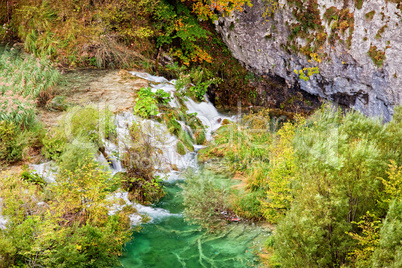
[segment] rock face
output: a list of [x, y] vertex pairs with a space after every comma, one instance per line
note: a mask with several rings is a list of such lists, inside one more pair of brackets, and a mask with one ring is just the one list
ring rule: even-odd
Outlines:
[[[234, 56], [250, 69], [259, 74], [268, 74], [282, 77], [287, 81], [290, 87], [298, 84], [302, 90], [350, 107], [360, 111], [367, 115], [383, 117], [385, 121], [389, 121], [393, 113], [393, 107], [402, 103], [402, 5], [399, 0], [357, 0], [353, 1], [341, 0], [252, 0], [253, 7], [246, 6], [243, 12], [236, 12], [215, 22], [218, 30]], [[319, 74], [308, 75], [308, 69], [303, 68], [319, 67]], [[300, 69], [305, 75], [300, 75]]]

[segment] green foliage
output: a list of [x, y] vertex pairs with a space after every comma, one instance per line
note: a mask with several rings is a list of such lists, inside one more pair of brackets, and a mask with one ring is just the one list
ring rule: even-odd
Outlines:
[[145, 0], [121, 1], [88, 1], [81, 3], [70, 0], [65, 2], [43, 1], [23, 1], [18, 4], [18, 8], [11, 9], [12, 16], [9, 25], [22, 41], [26, 50], [38, 56], [48, 56], [60, 63], [74, 67], [78, 65], [83, 66], [95, 65], [99, 67], [116, 66], [132, 66], [134, 61], [144, 60], [144, 57], [139, 53], [148, 54], [154, 47], [149, 39], [155, 34], [151, 26], [150, 17], [154, 9], [154, 3], [157, 7], [158, 2]]
[[164, 194], [164, 192], [162, 184], [163, 180], [159, 176], [155, 176], [151, 178], [127, 178], [122, 181], [123, 185], [127, 185], [129, 186], [128, 190], [130, 191], [129, 195], [129, 199], [137, 201], [143, 204], [151, 204], [154, 202], [159, 200]]
[[377, 46], [370, 46], [370, 48], [368, 52], [368, 54], [371, 58], [376, 66], [378, 67], [382, 67], [383, 63], [384, 60], [386, 59], [385, 52], [386, 49], [383, 50], [385, 51], [378, 50]]
[[4, 120], [12, 122], [18, 125], [29, 126], [33, 124], [35, 117], [36, 108], [35, 101], [44, 92], [56, 84], [60, 77], [59, 72], [53, 68], [48, 60], [41, 59], [30, 56], [20, 57], [14, 48], [0, 48], [0, 120]]
[[399, 200], [394, 200], [391, 204], [385, 220], [381, 228], [380, 233], [379, 245], [376, 248], [372, 257], [372, 267], [400, 267], [402, 264], [402, 221], [401, 217], [402, 213], [402, 202]]
[[104, 140], [113, 138], [115, 132], [114, 117], [113, 113], [107, 109], [101, 110], [89, 105], [84, 107], [74, 107], [65, 114], [57, 127], [50, 129], [42, 139], [43, 146], [42, 153], [46, 158], [56, 160], [61, 172], [65, 170], [71, 171], [84, 162], [87, 157], [94, 156], [98, 153], [99, 148], [103, 147]]
[[17, 137], [20, 133], [19, 129], [15, 124], [5, 121], [0, 121], [0, 161], [10, 162], [19, 161], [22, 157], [22, 146], [17, 143]]
[[73, 171], [82, 165], [86, 162], [88, 158], [95, 157], [96, 153], [98, 152], [98, 148], [91, 142], [84, 138], [78, 138], [69, 143], [65, 144], [63, 148], [63, 152], [56, 158], [58, 166], [60, 170], [59, 173], [64, 174]]
[[[389, 151], [383, 149], [383, 135], [385, 129], [380, 120], [368, 118], [356, 112], [349, 112], [344, 116], [327, 108], [317, 113], [307, 121], [305, 127], [300, 128], [292, 142], [297, 155], [299, 168], [297, 173], [293, 193], [295, 200], [290, 210], [278, 225], [276, 251], [283, 265], [290, 268], [299, 265], [311, 267], [319, 267], [332, 265], [340, 266], [349, 264], [348, 253], [361, 254], [370, 251], [371, 244], [361, 245], [363, 239], [356, 241], [346, 234], [355, 228], [353, 222], [365, 215], [366, 211], [375, 211], [376, 215], [384, 215], [383, 207], [379, 204], [381, 185], [376, 177], [386, 174], [386, 164], [390, 156]], [[367, 238], [362, 230], [355, 232], [354, 237]], [[361, 255], [362, 262], [365, 257]]]
[[200, 26], [196, 18], [191, 15], [189, 9], [184, 5], [176, 2], [175, 7], [165, 0], [161, 0], [160, 5], [157, 6], [154, 15], [155, 22], [154, 26], [162, 33], [157, 38], [157, 46], [160, 47], [164, 45], [170, 45], [174, 43], [180, 44], [172, 51], [174, 56], [176, 56], [184, 65], [188, 66], [193, 62], [202, 62], [204, 61], [211, 62], [211, 57], [195, 43], [196, 41], [207, 38], [209, 32], [201, 27]]
[[204, 69], [200, 67], [196, 68], [192, 68], [189, 70], [185, 69], [181, 71], [178, 75], [178, 79], [175, 84], [176, 90], [177, 88], [176, 95], [180, 98], [185, 98], [189, 97], [199, 101], [203, 101], [208, 89], [211, 85], [218, 86], [223, 80], [219, 78], [213, 78], [211, 73], [208, 69]]
[[218, 18], [214, 12], [223, 13], [223, 17], [224, 16], [234, 11], [242, 11], [245, 4], [252, 6], [251, 1], [249, 0], [218, 0], [214, 2], [203, 0], [191, 0], [193, 9], [193, 12], [197, 14], [200, 18], [204, 20], [208, 19], [217, 20]]
[[102, 144], [102, 140], [111, 136], [115, 132], [114, 117], [113, 113], [107, 109], [99, 109], [96, 107], [90, 105], [83, 107], [78, 106], [71, 108], [65, 116], [63, 120], [62, 126], [66, 136], [71, 140], [76, 139], [80, 137], [85, 137], [89, 139], [89, 141], [93, 142], [98, 145]]
[[130, 239], [131, 234], [128, 216], [122, 212], [112, 216], [108, 215], [108, 207], [112, 204], [105, 198], [107, 193], [106, 189], [110, 183], [109, 175], [88, 158], [88, 161], [66, 176], [58, 175], [57, 184], [45, 186], [44, 191], [38, 190], [37, 186], [28, 180], [12, 177], [3, 178], [0, 187], [0, 195], [3, 199], [2, 208], [2, 213], [8, 220], [6, 229], [0, 229], [0, 253], [1, 267], [32, 267], [36, 266], [49, 267], [110, 267], [118, 264], [118, 257], [121, 253], [124, 243]]
[[138, 115], [145, 118], [157, 115], [159, 112], [158, 103], [165, 105], [171, 100], [170, 93], [166, 92], [161, 89], [159, 89], [154, 93], [150, 87], [142, 88], [138, 91], [137, 96], [139, 96], [135, 99], [136, 103], [134, 107], [134, 112]]
[[[305, 81], [308, 81], [312, 75], [317, 74], [319, 74], [319, 68], [317, 67], [308, 67], [304, 68], [303, 69], [298, 71], [295, 69], [294, 71], [296, 75], [299, 75], [299, 78]], [[306, 71], [307, 71], [307, 75], [303, 72]]]
[[[272, 146], [271, 152], [269, 170], [267, 175], [269, 188], [266, 192], [266, 201], [262, 204], [266, 207], [264, 210], [264, 217], [271, 222], [278, 222], [278, 219], [285, 214], [290, 208], [294, 198], [292, 186], [297, 178], [296, 178], [298, 170], [297, 160], [295, 152], [292, 146], [292, 141], [294, 137], [297, 125], [290, 123], [285, 123], [283, 127], [278, 132], [278, 138], [276, 143]], [[301, 125], [305, 122], [302, 119], [298, 124]]]
[[388, 178], [387, 179], [381, 178], [382, 182], [384, 185], [384, 190], [383, 190], [385, 202], [390, 202], [393, 200], [399, 200], [402, 196], [402, 166], [398, 167], [393, 159], [392, 161], [391, 159], [391, 163], [389, 166], [389, 171], [386, 172]]
[[185, 147], [184, 146], [182, 142], [180, 141], [178, 141], [176, 146], [177, 150], [177, 152], [181, 155], [185, 155], [186, 153]]
[[214, 141], [214, 143], [199, 152], [199, 158], [201, 161], [210, 160], [219, 160], [220, 163], [216, 166], [217, 171], [227, 174], [243, 173], [247, 180], [245, 192], [233, 200], [233, 208], [238, 215], [244, 217], [250, 217], [255, 220], [263, 218], [263, 208], [260, 201], [264, 199], [264, 192], [268, 189], [267, 178], [269, 167], [268, 157], [271, 152], [271, 145], [273, 137], [269, 115], [267, 109], [257, 113], [248, 115], [243, 117], [239, 125], [233, 124], [226, 125], [217, 130]]
[[220, 228], [227, 223], [225, 215], [232, 214], [229, 204], [229, 199], [228, 182], [224, 179], [219, 179], [213, 176], [209, 176], [205, 174], [188, 174], [185, 183], [180, 186], [183, 188], [183, 203], [185, 206], [184, 215], [186, 220], [194, 224], [198, 224], [212, 231]]
[[271, 128], [269, 117], [264, 118], [264, 114], [252, 114], [244, 118], [240, 124], [231, 124], [223, 126], [216, 132], [214, 144], [200, 151], [199, 159], [203, 161], [219, 158], [221, 162], [213, 166], [217, 171], [241, 174], [244, 190], [238, 192], [231, 206], [238, 215], [256, 220], [261, 219], [263, 214], [268, 221], [277, 223], [271, 263], [285, 267], [339, 267], [343, 266], [360, 267], [370, 266], [372, 262], [371, 256], [382, 248], [379, 238], [380, 219], [386, 217], [389, 201], [400, 198], [401, 170], [402, 157], [399, 149], [402, 143], [401, 135], [402, 109], [396, 106], [394, 119], [385, 125], [379, 118], [369, 118], [357, 112], [350, 111], [343, 113], [325, 106], [308, 119], [297, 118], [295, 122], [283, 124], [276, 134], [270, 132]]
[[42, 140], [43, 146], [42, 150], [42, 154], [48, 159], [56, 159], [65, 151], [66, 145], [68, 141], [67, 137], [61, 128], [54, 128], [50, 130], [46, 133], [46, 134]]
[[22, 129], [11, 122], [5, 121], [0, 121], [0, 164], [7, 163], [13, 163], [26, 158], [27, 157], [27, 152], [30, 148], [36, 150], [42, 148], [42, 143], [41, 141], [44, 135], [44, 131], [43, 127], [40, 123], [36, 122], [31, 125], [29, 129]]
[[44, 187], [46, 186], [47, 182], [36, 173], [32, 173], [26, 170], [24, 170], [20, 175], [23, 180], [37, 185], [43, 188]]
[[357, 233], [349, 233], [350, 236], [355, 239], [358, 243], [358, 247], [352, 252], [350, 254], [352, 260], [357, 267], [365, 267], [370, 266], [371, 263], [370, 260], [376, 247], [378, 246], [379, 238], [379, 232], [381, 221], [373, 214], [367, 211], [366, 215], [362, 215], [360, 222], [351, 222], [358, 225], [361, 230], [361, 234]]
[[154, 143], [158, 143], [163, 144], [163, 138], [157, 134], [155, 136], [155, 130], [139, 123], [133, 122], [132, 126], [131, 126], [128, 139], [129, 139], [132, 145], [126, 147], [124, 154], [122, 157], [123, 163], [127, 170], [126, 174], [122, 181], [123, 188], [129, 192], [129, 199], [145, 204], [150, 204], [160, 199], [164, 194], [162, 183], [163, 179], [155, 175], [155, 165], [158, 161], [156, 154], [156, 148]]

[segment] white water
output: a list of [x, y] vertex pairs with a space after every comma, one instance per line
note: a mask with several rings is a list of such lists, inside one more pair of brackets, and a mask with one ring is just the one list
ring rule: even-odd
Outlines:
[[[183, 170], [190, 168], [197, 170], [198, 168], [196, 152], [205, 146], [199, 145], [194, 145], [195, 152], [189, 152], [183, 156], [177, 153], [176, 148], [178, 139], [169, 133], [165, 125], [152, 120], [144, 119], [137, 116], [130, 112], [124, 112], [117, 115], [115, 120], [117, 139], [117, 145], [104, 139], [105, 151], [108, 156], [109, 162], [101, 153], [96, 157], [97, 161], [111, 171], [112, 175], [125, 171], [118, 156], [123, 154], [127, 148], [133, 146], [132, 141], [129, 136], [129, 128], [135, 122], [141, 126], [152, 144], [156, 147], [159, 152], [157, 156], [157, 161], [153, 164], [157, 170], [156, 174], [164, 178], [169, 183], [184, 179], [180, 175]], [[121, 210], [125, 206], [133, 206], [138, 212], [129, 216], [133, 225], [141, 224], [145, 215], [150, 218], [151, 222], [165, 217], [176, 216], [180, 214], [173, 214], [164, 209], [145, 206], [131, 202], [128, 198], [128, 193], [120, 191], [107, 198], [113, 202], [108, 213], [113, 214]], [[197, 103], [190, 99], [184, 102], [187, 108], [187, 113], [197, 113], [197, 116], [206, 127], [206, 139], [211, 140], [213, 132], [219, 128], [224, 119], [234, 120], [235, 119], [221, 115], [205, 96], [206, 101]], [[170, 93], [172, 98], [169, 105], [174, 108], [179, 107], [179, 103], [174, 94], [176, 90], [175, 85], [175, 80], [168, 81], [167, 79], [140, 72], [131, 72], [132, 75], [145, 79], [149, 81], [153, 92], [160, 89]], [[57, 172], [53, 162], [47, 162], [37, 165], [31, 165], [31, 170], [33, 170], [42, 177], [49, 183], [54, 183]], [[0, 228], [4, 228], [6, 220], [0, 216]], [[185, 123], [180, 121], [183, 129], [190, 129]], [[172, 166], [178, 167], [179, 171], [172, 169]], [[122, 205], [119, 200], [123, 200]]]
[[[142, 223], [148, 217], [150, 221], [148, 222], [154, 222], [161, 219], [166, 217], [177, 216], [181, 216], [181, 214], [175, 214], [171, 213], [167, 210], [160, 208], [153, 208], [149, 206], [145, 206], [140, 204], [131, 202], [128, 198], [128, 192], [118, 192], [108, 198], [109, 201], [115, 201], [109, 210], [109, 214], [112, 215], [121, 210], [126, 206], [131, 206], [136, 209], [137, 213], [134, 213], [129, 216], [132, 225], [138, 225]], [[122, 204], [119, 204], [119, 200], [122, 200], [126, 203]]]

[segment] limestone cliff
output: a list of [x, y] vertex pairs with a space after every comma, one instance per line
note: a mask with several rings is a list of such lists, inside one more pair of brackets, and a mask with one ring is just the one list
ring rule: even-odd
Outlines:
[[[289, 86], [299, 85], [302, 90], [353, 108], [371, 116], [382, 116], [387, 122], [392, 116], [394, 106], [402, 103], [402, 4], [400, 0], [337, 0], [252, 0], [252, 7], [246, 6], [243, 12], [236, 12], [228, 16], [221, 17], [216, 23], [216, 27], [235, 57], [252, 70], [260, 74], [267, 74], [280, 76], [288, 81]], [[308, 78], [308, 67], [318, 67], [320, 74], [313, 74]], [[300, 69], [305, 75], [300, 75]]]

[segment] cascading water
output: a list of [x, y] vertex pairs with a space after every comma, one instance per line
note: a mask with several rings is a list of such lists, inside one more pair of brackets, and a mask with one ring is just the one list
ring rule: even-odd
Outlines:
[[[253, 247], [260, 247], [269, 235], [267, 231], [263, 228], [240, 223], [232, 223], [222, 232], [218, 234], [212, 234], [201, 230], [199, 226], [191, 225], [185, 222], [183, 215], [184, 208], [182, 202], [180, 185], [184, 179], [183, 173], [188, 167], [198, 173], [197, 152], [203, 145], [194, 145], [194, 152], [188, 151], [185, 155], [181, 155], [176, 151], [178, 138], [170, 134], [165, 124], [150, 120], [141, 118], [130, 112], [124, 112], [116, 115], [116, 144], [104, 139], [104, 152], [99, 154], [96, 158], [105, 168], [109, 169], [112, 175], [125, 171], [117, 155], [122, 155], [126, 148], [131, 146], [132, 141], [128, 138], [130, 126], [135, 122], [145, 130], [153, 145], [157, 148], [159, 161], [155, 163], [158, 175], [165, 178], [165, 189], [167, 193], [160, 202], [152, 206], [145, 206], [131, 202], [128, 198], [128, 193], [121, 190], [108, 198], [110, 199], [123, 200], [123, 202], [116, 202], [110, 208], [109, 214], [113, 214], [127, 206], [133, 206], [137, 212], [129, 216], [133, 225], [142, 225], [142, 231], [134, 234], [134, 239], [127, 245], [121, 262], [124, 267], [221, 267], [246, 267], [257, 265], [258, 261], [253, 252]], [[215, 107], [205, 97], [206, 101], [198, 103], [190, 99], [183, 101], [188, 113], [194, 113], [206, 128], [205, 137], [207, 141], [211, 141], [213, 132], [217, 130], [225, 119], [235, 120], [219, 114]], [[170, 107], [179, 109], [180, 103], [175, 97], [175, 81], [139, 72], [131, 72], [132, 75], [148, 80], [153, 92], [160, 88], [171, 94]], [[52, 162], [34, 165], [30, 167], [46, 179], [48, 183], [54, 183], [57, 169], [52, 168]], [[191, 128], [183, 121], [178, 121], [182, 128], [192, 135]], [[0, 217], [0, 229], [3, 221]], [[160, 136], [164, 136], [161, 142]], [[147, 223], [143, 224], [145, 218]]]
[[[189, 152], [183, 156], [178, 155], [173, 145], [165, 149], [164, 154], [170, 156], [169, 160], [176, 164], [180, 171], [176, 172], [172, 171], [168, 172], [168, 177], [165, 190], [167, 193], [161, 201], [153, 206], [153, 210], [149, 212], [144, 211], [151, 217], [151, 222], [144, 225], [142, 231], [134, 234], [134, 240], [126, 246], [126, 250], [121, 262], [124, 267], [175, 267], [248, 267], [258, 265], [258, 259], [253, 253], [253, 246], [257, 251], [269, 234], [266, 229], [241, 223], [235, 223], [230, 225], [218, 234], [207, 233], [195, 225], [190, 225], [185, 221], [182, 213], [184, 209], [179, 186], [184, 181], [183, 172], [186, 168], [191, 168], [197, 172], [199, 168], [196, 157], [196, 152], [204, 146], [194, 145], [195, 152]], [[206, 139], [211, 141], [213, 132], [219, 128], [224, 119], [235, 119], [221, 115], [207, 99], [199, 104], [190, 99], [184, 102], [187, 108], [187, 113], [195, 113], [207, 129], [206, 134]], [[163, 78], [137, 73], [132, 74], [146, 79], [151, 82], [152, 89], [162, 89], [174, 96], [174, 81], [168, 81]], [[179, 107], [179, 102], [174, 99], [170, 102], [171, 107]], [[180, 121], [182, 129], [190, 128]]]

